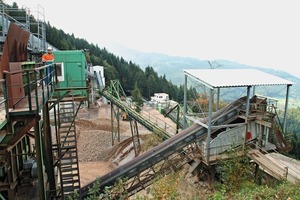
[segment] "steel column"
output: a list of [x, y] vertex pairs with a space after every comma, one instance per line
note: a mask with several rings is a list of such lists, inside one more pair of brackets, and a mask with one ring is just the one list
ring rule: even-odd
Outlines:
[[184, 104], [183, 108], [184, 114], [184, 119], [183, 128], [184, 130], [187, 126], [187, 118], [186, 120], [187, 112], [187, 76], [185, 73], [184, 80], [185, 78], [184, 83]]
[[[246, 120], [245, 125], [246, 123], [246, 128], [244, 136], [244, 142], [246, 143], [247, 138], [246, 135], [248, 131], [248, 119], [249, 115], [250, 103], [250, 94], [251, 86], [248, 86], [247, 88], [247, 92], [246, 107], [246, 111], [245, 116], [246, 114]], [[243, 145], [243, 148], [245, 148], [245, 145]]]
[[36, 154], [37, 161], [38, 179], [38, 185], [39, 199], [44, 200], [46, 200], [44, 182], [43, 164], [43, 157], [41, 147], [41, 133], [40, 126], [38, 122], [40, 120], [39, 117], [36, 117], [36, 121], [34, 129], [35, 136]]
[[207, 136], [206, 145], [206, 160], [208, 164], [209, 162], [210, 147], [211, 137], [211, 130], [212, 112], [213, 96], [214, 89], [210, 89], [209, 101], [209, 105], [208, 120]]
[[288, 106], [289, 94], [290, 86], [292, 85], [287, 85], [286, 99], [285, 104], [284, 118], [283, 125], [283, 129], [282, 131], [285, 136], [286, 130], [286, 122], [287, 118], [286, 120], [287, 116]]
[[248, 86], [247, 89], [247, 93], [246, 108], [246, 117], [250, 116], [249, 115], [250, 103], [250, 92], [251, 86]]
[[219, 109], [220, 97], [220, 88], [217, 88], [217, 98], [216, 107], [216, 111], [220, 110]]
[[52, 133], [50, 123], [49, 108], [48, 103], [46, 103], [43, 108], [43, 127], [45, 150], [45, 156], [44, 154], [45, 162], [47, 159], [47, 164], [45, 164], [46, 169], [48, 177], [50, 189], [50, 191], [54, 191], [55, 189], [55, 183], [54, 166], [53, 161], [52, 142]]

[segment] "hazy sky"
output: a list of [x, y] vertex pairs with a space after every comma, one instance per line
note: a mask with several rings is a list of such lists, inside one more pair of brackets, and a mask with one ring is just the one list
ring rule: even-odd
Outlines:
[[300, 22], [299, 2], [295, 0], [211, 0], [107, 0], [88, 0], [82, 1], [52, 0], [48, 1], [42, 0], [5, 0], [7, 4], [17, 3], [19, 7], [25, 6], [31, 10], [32, 14], [36, 13], [38, 6], [44, 9], [46, 22], [70, 34], [74, 33], [75, 37], [83, 38], [91, 43], [98, 44], [101, 48], [105, 46], [109, 51], [110, 44], [120, 44], [127, 47], [146, 52], [154, 52], [187, 57], [193, 57], [206, 60], [224, 59], [250, 65], [284, 70], [300, 77], [300, 30], [299, 26]]

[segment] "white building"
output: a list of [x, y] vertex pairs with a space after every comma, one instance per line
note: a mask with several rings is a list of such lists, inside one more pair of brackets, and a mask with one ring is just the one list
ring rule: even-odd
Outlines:
[[158, 103], [167, 102], [169, 99], [169, 95], [165, 93], [154, 93], [154, 95], [155, 96], [151, 97], [151, 102]]

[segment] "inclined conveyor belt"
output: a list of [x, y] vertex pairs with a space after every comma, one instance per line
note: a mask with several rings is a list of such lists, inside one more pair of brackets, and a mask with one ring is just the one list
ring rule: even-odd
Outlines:
[[171, 137], [172, 136], [163, 129], [158, 126], [145, 118], [125, 103], [119, 99], [117, 98], [107, 91], [102, 89], [104, 85], [100, 76], [100, 74], [95, 71], [94, 70], [94, 74], [91, 72], [87, 72], [88, 76], [95, 78], [96, 81], [101, 95], [108, 99], [109, 101], [128, 114], [128, 116], [132, 118], [138, 122], [158, 136], [164, 140], [165, 140]]
[[171, 135], [164, 130], [142, 116], [137, 112], [133, 109], [128, 106], [122, 101], [118, 99], [108, 92], [106, 91], [102, 91], [101, 94], [109, 100], [119, 108], [123, 110], [125, 112], [132, 118], [141, 124], [149, 130], [153, 132], [153, 133], [157, 135], [164, 140], [165, 140], [171, 137]]
[[[147, 169], [153, 166], [163, 160], [167, 158], [171, 155], [178, 152], [185, 147], [193, 142], [198, 141], [204, 140], [207, 135], [207, 129], [198, 124], [195, 124], [184, 130], [153, 148], [144, 153], [125, 164], [117, 168], [104, 176], [100, 177], [100, 186], [99, 190], [101, 191], [107, 186], [111, 186], [118, 180], [125, 178], [129, 179], [137, 175]], [[239, 112], [239, 108], [246, 102], [246, 98], [244, 96], [220, 110], [216, 112], [212, 115], [212, 124], [214, 126], [232, 122], [238, 117]], [[82, 188], [81, 189], [81, 194], [82, 198], [86, 198], [90, 189], [96, 181], [94, 181]], [[108, 95], [106, 97], [112, 101], [117, 101]], [[204, 123], [207, 119], [205, 118], [200, 121]], [[131, 115], [135, 119], [139, 116]]]

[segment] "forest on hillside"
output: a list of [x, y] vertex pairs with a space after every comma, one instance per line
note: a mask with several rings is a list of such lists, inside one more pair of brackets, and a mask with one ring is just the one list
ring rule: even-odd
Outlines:
[[[130, 61], [129, 62], [125, 60], [121, 57], [115, 55], [109, 52], [104, 48], [101, 49], [97, 44], [90, 43], [84, 39], [77, 38], [72, 34], [68, 34], [63, 31], [51, 26], [49, 22], [46, 27], [47, 41], [56, 47], [61, 50], [85, 50], [86, 54], [87, 62], [93, 65], [99, 65], [104, 67], [105, 73], [105, 79], [109, 85], [110, 80], [119, 80], [125, 92], [129, 93], [134, 89], [135, 83], [140, 90], [143, 97], [150, 100], [150, 97], [154, 95], [154, 93], [162, 93], [160, 92], [168, 93], [171, 99], [181, 103], [183, 102], [184, 94], [184, 88], [182, 84], [178, 86], [172, 83], [172, 81], [166, 79], [166, 75], [160, 75], [150, 66], [146, 67], [144, 71], [136, 64]], [[187, 99], [193, 99], [194, 88], [190, 88], [187, 92]]]

